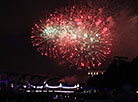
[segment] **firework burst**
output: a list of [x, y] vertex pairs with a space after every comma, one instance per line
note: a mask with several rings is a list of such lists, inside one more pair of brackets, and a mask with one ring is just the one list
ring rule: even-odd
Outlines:
[[90, 7], [80, 5], [82, 6], [75, 6], [63, 8], [59, 10], [57, 10], [53, 13], [47, 18], [46, 19], [42, 19], [37, 23], [35, 25], [32, 29], [32, 34], [31, 38], [32, 40], [33, 46], [37, 46], [37, 50], [42, 53], [41, 54], [41, 55], [45, 55], [56, 59], [60, 59], [59, 62], [61, 64], [70, 63], [71, 66], [78, 66], [78, 69], [84, 69], [82, 68], [88, 69], [96, 67], [101, 65], [103, 61], [105, 61], [107, 55], [110, 54], [111, 50], [111, 42], [112, 38], [111, 37], [111, 32], [110, 28], [112, 27], [112, 17], [108, 15], [105, 15], [105, 14], [102, 8], [93, 9]]

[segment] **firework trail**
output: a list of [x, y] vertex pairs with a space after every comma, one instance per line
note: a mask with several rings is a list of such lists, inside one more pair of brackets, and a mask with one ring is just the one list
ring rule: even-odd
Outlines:
[[60, 9], [55, 11], [55, 12], [50, 14], [50, 16], [45, 19], [41, 19], [38, 23], [35, 23], [35, 25], [32, 29], [32, 34], [31, 38], [32, 40], [33, 46], [37, 46], [37, 50], [42, 54], [40, 55], [45, 55], [53, 58], [58, 60], [59, 64], [63, 64], [68, 63], [72, 66], [79, 66], [76, 68], [81, 69], [88, 69], [100, 66], [105, 60], [107, 55], [111, 53], [111, 49], [112, 43], [111, 44], [112, 39], [111, 26], [112, 28], [113, 24], [112, 16], [107, 14], [102, 8], [96, 7], [98, 8], [92, 8], [91, 6], [81, 5], [76, 5], [63, 8]]

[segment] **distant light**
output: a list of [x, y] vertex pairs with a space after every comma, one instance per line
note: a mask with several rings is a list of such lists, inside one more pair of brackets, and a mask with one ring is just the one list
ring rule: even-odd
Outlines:
[[30, 92], [30, 90], [26, 90], [26, 92]]
[[14, 86], [12, 82], [11, 84], [11, 88], [15, 87]]
[[58, 95], [57, 95], [52, 99], [58, 99]]
[[48, 90], [48, 92], [53, 92], [53, 90]]
[[59, 87], [62, 87], [62, 83], [61, 84], [60, 82]]
[[31, 86], [31, 87], [36, 88], [36, 86], [32, 85]]
[[138, 93], [138, 91], [135, 92]]
[[47, 90], [43, 90], [43, 92], [49, 92]]
[[96, 93], [96, 90], [94, 90], [94, 93]]
[[23, 85], [23, 88], [27, 88], [27, 86], [25, 85]]
[[[45, 80], [43, 84], [46, 84], [46, 82]], [[47, 55], [46, 52], [45, 55]]]
[[79, 88], [79, 82], [76, 87]]
[[42, 92], [42, 90], [37, 90], [34, 92]]
[[42, 89], [44, 87], [42, 86], [37, 86], [37, 89]]
[[53, 92], [65, 93], [74, 93], [74, 91], [64, 91], [60, 90], [56, 90]]

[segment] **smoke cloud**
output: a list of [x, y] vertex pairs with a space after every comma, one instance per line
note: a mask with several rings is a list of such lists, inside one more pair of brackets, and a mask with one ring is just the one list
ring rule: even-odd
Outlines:
[[113, 55], [122, 56], [126, 56], [130, 58], [128, 59], [131, 59], [137, 56], [138, 54], [138, 44], [137, 46], [138, 42], [138, 16], [134, 14], [131, 14], [131, 11], [127, 10], [122, 10], [117, 18], [115, 18], [115, 22], [114, 31], [115, 31], [113, 35]]

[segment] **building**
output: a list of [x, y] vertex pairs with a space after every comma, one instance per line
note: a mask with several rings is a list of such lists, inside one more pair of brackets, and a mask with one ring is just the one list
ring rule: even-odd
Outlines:
[[89, 70], [88, 72], [88, 76], [91, 77], [93, 77], [95, 75], [104, 74], [105, 70], [97, 69], [92, 69], [94, 70]]

